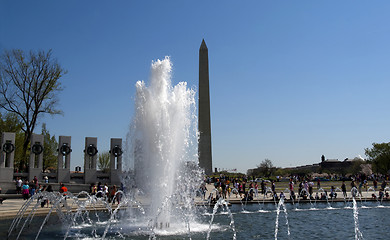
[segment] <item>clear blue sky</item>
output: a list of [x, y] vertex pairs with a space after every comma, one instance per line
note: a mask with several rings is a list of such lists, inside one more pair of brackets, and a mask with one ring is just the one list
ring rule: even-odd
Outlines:
[[209, 49], [211, 107], [213, 155], [213, 167], [229, 169], [236, 168], [242, 172], [254, 167], [268, 157], [277, 167], [285, 167], [318, 163], [322, 154], [327, 158], [345, 159], [364, 154], [364, 150], [374, 142], [388, 142], [390, 134], [390, 90], [390, 1], [382, 1], [157, 1], [10, 1], [0, 0], [0, 50], [18, 48], [25, 50], [53, 50], [54, 55], [68, 72], [62, 80], [65, 89], [60, 96], [60, 108], [65, 112], [64, 116], [47, 117], [42, 118], [51, 134], [72, 136], [72, 168], [82, 164], [85, 137], [98, 137], [98, 147], [101, 151], [108, 150], [110, 137], [125, 138], [133, 114], [135, 86], [136, 80], [148, 80], [151, 61], [170, 56], [173, 63], [173, 82], [187, 81], [189, 86], [198, 87], [198, 51], [203, 37]]

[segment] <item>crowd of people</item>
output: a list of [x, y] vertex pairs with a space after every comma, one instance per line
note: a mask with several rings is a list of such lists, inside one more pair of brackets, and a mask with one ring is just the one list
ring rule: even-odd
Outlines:
[[35, 175], [34, 178], [30, 181], [25, 180], [24, 182], [19, 176], [16, 180], [16, 192], [17, 194], [21, 194], [23, 195], [23, 199], [26, 200], [38, 193], [45, 191], [49, 192], [53, 192], [53, 190], [52, 185], [46, 183], [43, 185], [39, 183], [37, 178]]
[[[246, 178], [232, 178], [226, 177], [222, 175], [220, 178], [208, 179], [201, 185], [200, 190], [204, 199], [207, 191], [206, 184], [207, 183], [213, 182], [214, 188], [215, 190], [210, 193], [208, 197], [209, 201], [215, 201], [222, 197], [222, 198], [226, 199], [232, 197], [239, 198], [246, 201], [250, 201], [259, 196], [260, 193], [264, 195], [277, 193], [275, 191], [275, 181], [260, 180], [259, 182], [255, 181], [250, 181]], [[267, 183], [270, 183], [271, 187], [267, 187]]]
[[[294, 189], [294, 185], [297, 184], [297, 178], [290, 178], [289, 184], [290, 198], [294, 200], [299, 197], [304, 199], [320, 200], [333, 199], [337, 198], [337, 190], [343, 193], [342, 197], [347, 199], [348, 193], [347, 186], [344, 179], [341, 182], [340, 188], [333, 185], [330, 186], [330, 190], [329, 195], [327, 190], [321, 188], [321, 180], [318, 178], [314, 180], [317, 182], [317, 190], [314, 197], [313, 192], [314, 182], [306, 179], [299, 182], [298, 188], [298, 192], [299, 193], [295, 194]], [[367, 192], [369, 188], [369, 183], [368, 178], [363, 175], [359, 175], [359, 177], [353, 176], [351, 180], [349, 191], [350, 193], [349, 197], [363, 197], [362, 191], [363, 189]], [[371, 196], [378, 199], [389, 198], [389, 194], [386, 187], [387, 185], [387, 180], [383, 179], [380, 187], [378, 192], [378, 181], [374, 178], [372, 181], [372, 189], [374, 192]]]
[[[43, 192], [54, 192], [52, 185], [47, 183], [49, 182], [44, 177], [44, 184], [39, 183], [38, 179], [35, 175], [31, 181], [26, 181], [28, 180], [23, 181], [20, 177], [17, 178], [15, 183], [16, 185], [16, 193], [22, 195], [24, 200], [27, 200], [36, 194]], [[106, 198], [110, 202], [119, 204], [121, 199], [121, 194], [118, 188], [114, 185], [110, 187], [106, 184], [103, 185], [100, 181], [98, 184], [91, 184], [90, 189], [90, 194], [99, 198]], [[60, 183], [59, 186], [58, 193], [64, 196], [68, 196], [68, 189], [64, 183]], [[38, 198], [38, 201], [41, 201], [41, 207], [45, 206], [49, 207], [49, 200], [45, 197], [42, 196]]]
[[[43, 192], [54, 192], [53, 188], [51, 184], [45, 184], [49, 182], [44, 179], [45, 183], [44, 185], [40, 184], [36, 176], [34, 176], [34, 178], [30, 181], [25, 180], [24, 182], [19, 176], [16, 180], [16, 193], [22, 195], [24, 200], [28, 200], [28, 199], [36, 194]], [[37, 201], [41, 201], [41, 207], [45, 206], [49, 207], [49, 202], [47, 198], [40, 197]], [[60, 192], [64, 190], [65, 187], [65, 189], [67, 188], [62, 185], [61, 185], [59, 190]]]
[[90, 187], [90, 193], [91, 195], [95, 195], [98, 198], [107, 198], [110, 203], [115, 204], [116, 201], [118, 205], [119, 203], [120, 205], [121, 195], [122, 197], [121, 192], [118, 192], [118, 190], [122, 190], [121, 191], [124, 189], [117, 189], [119, 188], [115, 185], [114, 185], [111, 187], [110, 188], [106, 182], [104, 185], [100, 182], [96, 185], [97, 184], [91, 184]]
[[[350, 187], [348, 187], [344, 180], [340, 181], [341, 183], [339, 186], [333, 185], [327, 187], [321, 188], [321, 179], [298, 176], [293, 176], [289, 179], [287, 188], [289, 196], [291, 200], [296, 200], [299, 198], [305, 200], [309, 199], [314, 200], [324, 200], [337, 198], [338, 192], [340, 193], [339, 197], [347, 198], [350, 197], [363, 197], [362, 191], [365, 190], [367, 193], [369, 189], [373, 191], [371, 197], [375, 199], [389, 199], [389, 187], [387, 187], [388, 176], [382, 176], [370, 175], [369, 177], [362, 174], [359, 174], [351, 177]], [[220, 175], [220, 178], [206, 178], [204, 182], [200, 187], [200, 191], [204, 199], [206, 200], [207, 184], [213, 184], [214, 188], [209, 194], [208, 199], [211, 202], [216, 201], [220, 198], [229, 199], [232, 197], [239, 198], [246, 201], [250, 201], [259, 196], [260, 194], [265, 198], [269, 193], [269, 196], [277, 200], [280, 198], [285, 198], [286, 189], [277, 194], [275, 182], [274, 180], [268, 180], [260, 179], [260, 181], [253, 180], [249, 180], [246, 178], [233, 178]], [[315, 189], [315, 182], [317, 185], [317, 189]], [[369, 187], [369, 182], [373, 184]], [[381, 183], [377, 182], [381, 179]]]

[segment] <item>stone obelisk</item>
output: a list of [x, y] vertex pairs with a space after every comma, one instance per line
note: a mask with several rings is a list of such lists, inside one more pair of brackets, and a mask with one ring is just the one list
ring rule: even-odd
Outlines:
[[212, 174], [212, 159], [211, 136], [211, 131], [210, 108], [209, 79], [208, 49], [203, 38], [199, 51], [199, 93], [198, 126], [200, 135], [199, 138], [198, 152], [199, 156], [199, 166], [204, 169], [206, 174], [208, 175]]

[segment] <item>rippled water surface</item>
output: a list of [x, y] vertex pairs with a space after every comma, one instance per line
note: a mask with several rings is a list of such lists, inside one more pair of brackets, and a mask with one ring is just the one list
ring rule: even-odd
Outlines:
[[[355, 239], [355, 226], [352, 202], [348, 203], [334, 203], [330, 206], [326, 204], [302, 204], [296, 205], [286, 204], [287, 214], [287, 222], [284, 210], [279, 212], [277, 239], [304, 239], [308, 238], [323, 239]], [[249, 204], [245, 206], [233, 204], [230, 208], [233, 216], [237, 239], [275, 239], [275, 230], [277, 213], [275, 204]], [[358, 202], [358, 225], [364, 239], [388, 239], [388, 227], [390, 223], [390, 203], [385, 203], [381, 206], [375, 202]], [[212, 207], [199, 207], [199, 221], [190, 225], [190, 235], [185, 227], [171, 226], [169, 230], [155, 230], [156, 239], [206, 239], [212, 214]], [[106, 239], [148, 239], [151, 234], [143, 223], [137, 223], [137, 219], [119, 219], [112, 224]], [[90, 213], [92, 224], [83, 223], [71, 228], [69, 239], [83, 239], [100, 238], [107, 224], [107, 213]], [[226, 210], [219, 209], [215, 215], [210, 234], [210, 239], [233, 239], [230, 216]], [[51, 216], [38, 239], [59, 239], [64, 237], [65, 227], [56, 216]], [[23, 232], [20, 239], [34, 239], [44, 217], [34, 217], [32, 222]], [[1, 220], [0, 225], [0, 239], [6, 239], [6, 233], [12, 220]], [[16, 239], [15, 233], [11, 239]]]

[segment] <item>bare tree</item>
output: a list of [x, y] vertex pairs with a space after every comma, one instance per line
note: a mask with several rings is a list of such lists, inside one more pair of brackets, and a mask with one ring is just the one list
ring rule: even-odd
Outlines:
[[259, 171], [261, 172], [263, 176], [268, 177], [270, 177], [275, 170], [275, 166], [274, 168], [272, 161], [268, 159], [264, 159], [258, 166]]
[[45, 52], [43, 51], [25, 53], [23, 50], [17, 50], [4, 51], [0, 58], [0, 110], [4, 110], [8, 112], [16, 114], [21, 120], [23, 124], [22, 131], [24, 132], [23, 153], [23, 158], [20, 162], [19, 169], [22, 170], [27, 167], [27, 151], [30, 141], [31, 136], [37, 123], [38, 117], [45, 113], [52, 114], [58, 114], [63, 113], [55, 108], [58, 102], [57, 93], [62, 90], [60, 81], [59, 80], [66, 72], [57, 62], [52, 56], [52, 51]]

